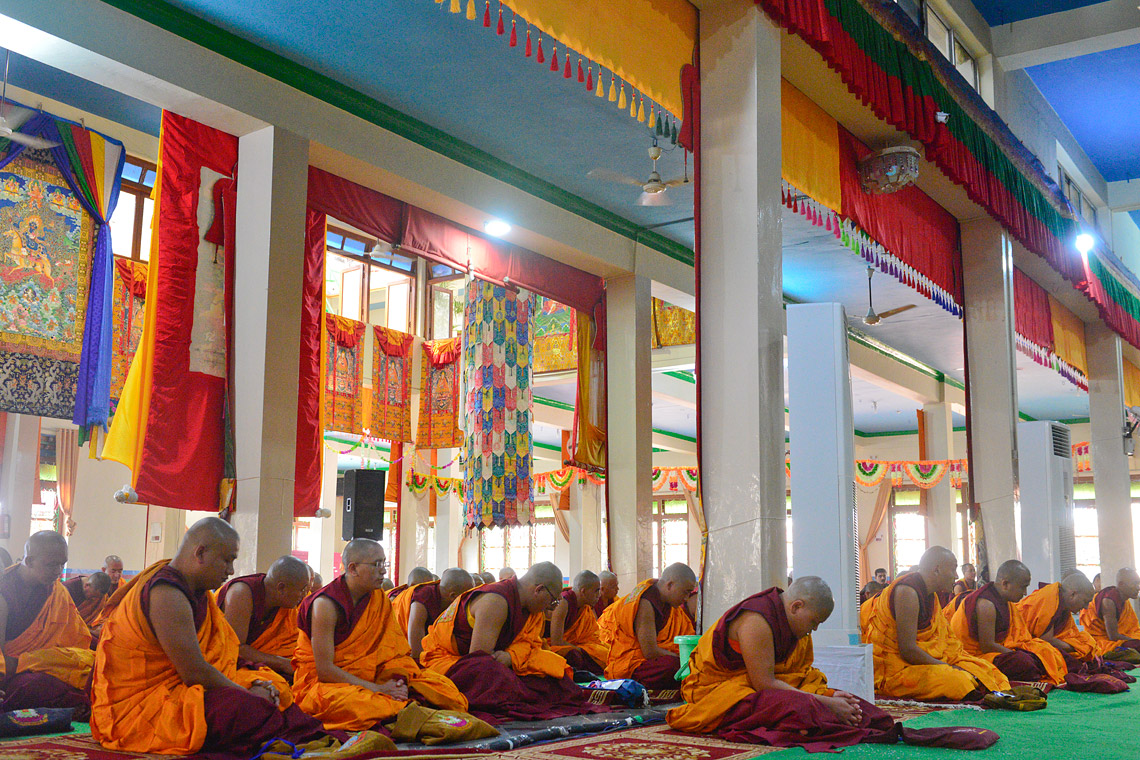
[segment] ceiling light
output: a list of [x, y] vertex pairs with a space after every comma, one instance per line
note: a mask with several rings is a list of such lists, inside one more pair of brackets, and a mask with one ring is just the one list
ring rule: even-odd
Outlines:
[[1080, 253], [1086, 256], [1094, 248], [1095, 240], [1091, 234], [1082, 232], [1075, 237], [1075, 246]]
[[490, 235], [496, 237], [502, 237], [510, 233], [512, 228], [510, 224], [502, 220], [496, 219], [491, 219], [485, 222], [484, 227], [485, 232]]

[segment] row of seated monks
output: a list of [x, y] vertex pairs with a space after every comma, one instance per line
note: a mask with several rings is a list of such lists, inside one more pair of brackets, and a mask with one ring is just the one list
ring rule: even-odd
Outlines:
[[[23, 559], [0, 576], [0, 627], [5, 679], [3, 708], [89, 705], [92, 734], [109, 750], [247, 757], [274, 738], [309, 746], [345, 741], [351, 732], [392, 729], [414, 705], [449, 710], [461, 722], [474, 716], [495, 724], [603, 711], [574, 680], [575, 668], [660, 689], [676, 688], [679, 659], [674, 637], [694, 633], [691, 604], [697, 581], [691, 569], [678, 563], [617, 599], [616, 579], [583, 572], [564, 590], [559, 568], [540, 562], [522, 575], [476, 586], [469, 573], [455, 568], [389, 595], [383, 590], [387, 564], [382, 546], [365, 538], [350, 541], [342, 552], [343, 575], [314, 590], [311, 571], [295, 557], [281, 557], [263, 574], [230, 579], [241, 544], [236, 530], [219, 518], [204, 518], [189, 529], [173, 559], [154, 564], [114, 591], [99, 613], [97, 645], [59, 575], [67, 560], [67, 544], [50, 530], [29, 538]], [[949, 622], [936, 600], [956, 579], [954, 554], [935, 546], [923, 556], [917, 571], [902, 576], [862, 607], [864, 639], [875, 644], [875, 687], [880, 696], [957, 700], [1009, 686], [1008, 678], [1056, 681], [1063, 668], [1090, 676], [1104, 653], [1140, 647], [1140, 628], [1128, 602], [1140, 592], [1140, 580], [1132, 570], [1094, 599], [1087, 578], [1075, 574], [1014, 604], [1030, 581], [1020, 562], [1002, 565], [997, 580], [961, 598]], [[831, 689], [813, 663], [811, 632], [830, 616], [834, 603], [830, 588], [819, 578], [807, 577], [752, 595], [730, 609], [701, 637], [680, 690], [685, 703], [667, 714], [672, 728], [747, 742], [825, 749], [861, 742], [943, 742], [947, 739], [901, 728], [884, 711], [853, 695]], [[973, 730], [958, 741], [983, 743], [995, 739]], [[1071, 623], [1076, 611], [1089, 615], [1082, 632]], [[609, 605], [600, 604], [603, 582], [613, 591]]]

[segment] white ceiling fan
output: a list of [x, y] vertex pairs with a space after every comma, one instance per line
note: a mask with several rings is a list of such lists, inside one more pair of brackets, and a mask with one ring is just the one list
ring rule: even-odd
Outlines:
[[871, 283], [875, 270], [873, 266], [867, 266], [867, 272], [868, 294], [868, 312], [862, 319], [864, 324], [870, 326], [878, 325], [881, 321], [897, 315], [911, 309], [916, 308], [916, 304], [909, 304], [885, 311], [881, 313], [876, 313], [873, 307], [873, 297]]
[[688, 176], [686, 167], [684, 176], [663, 182], [656, 168], [656, 163], [662, 152], [655, 137], [652, 146], [647, 150], [652, 163], [652, 168], [647, 180], [639, 180], [609, 169], [599, 168], [592, 169], [586, 175], [594, 179], [641, 187], [643, 192], [635, 204], [642, 206], [663, 206], [672, 205], [672, 200], [665, 194], [668, 188], [690, 184], [691, 180]]
[[45, 149], [57, 147], [59, 143], [40, 137], [23, 134], [17, 131], [35, 112], [30, 109], [20, 107], [10, 103], [6, 99], [6, 91], [9, 69], [10, 51], [5, 50], [5, 59], [3, 85], [0, 91], [0, 137], [33, 149]]

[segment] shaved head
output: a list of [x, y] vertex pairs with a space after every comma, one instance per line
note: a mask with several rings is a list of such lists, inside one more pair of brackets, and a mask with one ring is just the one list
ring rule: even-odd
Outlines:
[[692, 595], [698, 583], [697, 577], [691, 568], [683, 563], [675, 563], [665, 568], [657, 582], [657, 587], [663, 600], [672, 607], [679, 607], [687, 602]]
[[183, 537], [179, 547], [179, 553], [188, 548], [192, 548], [196, 546], [213, 546], [227, 541], [239, 542], [239, 534], [229, 523], [219, 517], [210, 516], [201, 519], [192, 525]]
[[228, 523], [217, 517], [211, 516], [202, 519], [193, 524], [184, 535], [170, 566], [182, 573], [195, 591], [217, 589], [234, 571], [233, 564], [237, 557], [240, 543], [238, 532]]
[[826, 619], [834, 609], [834, 600], [832, 592], [828, 584], [818, 576], [803, 576], [792, 581], [785, 593], [785, 597], [792, 601], [801, 600], [811, 609], [820, 614], [822, 619]]
[[112, 584], [112, 580], [108, 574], [101, 572], [95, 572], [89, 576], [86, 580], [89, 585], [99, 596], [106, 595], [110, 591]]
[[1094, 597], [1095, 592], [1092, 584], [1082, 572], [1076, 571], [1064, 577], [1060, 583], [1060, 590], [1059, 597], [1061, 606], [1071, 613], [1076, 613], [1089, 605]]
[[25, 558], [39, 556], [45, 552], [62, 548], [66, 554], [67, 542], [61, 534], [52, 530], [44, 530], [32, 534], [25, 543], [24, 550]]
[[918, 571], [930, 592], [938, 594], [952, 591], [957, 579], [957, 561], [955, 555], [947, 548], [940, 546], [933, 546], [922, 555], [918, 567]]
[[919, 572], [925, 572], [934, 570], [941, 565], [947, 563], [956, 566], [956, 558], [952, 551], [944, 547], [938, 546], [934, 546], [925, 551], [921, 558], [918, 567]]
[[469, 573], [474, 587], [485, 585], [483, 578], [477, 573]]
[[693, 570], [687, 565], [683, 563], [674, 563], [664, 569], [659, 580], [666, 583], [671, 582], [687, 582], [695, 585], [697, 582], [697, 577]]
[[488, 584], [495, 583], [497, 579], [494, 574], [488, 571], [484, 571], [478, 574], [482, 580], [483, 580], [484, 584]]
[[1126, 567], [1121, 569], [1117, 572], [1116, 579], [1116, 586], [1124, 598], [1129, 599], [1136, 598], [1140, 591], [1140, 575], [1132, 568]]
[[554, 563], [548, 562], [540, 562], [530, 568], [520, 581], [540, 585], [561, 587], [563, 575], [561, 571]]
[[1028, 567], [1020, 561], [1015, 559], [1010, 559], [999, 566], [995, 576], [995, 583], [1001, 583], [1002, 581], [1021, 582], [1028, 583], [1031, 579], [1031, 573]]
[[382, 590], [387, 591], [391, 591], [395, 589], [395, 585], [391, 579], [385, 578], [382, 582], [381, 586]]
[[27, 580], [42, 587], [50, 586], [56, 582], [68, 560], [68, 547], [64, 537], [55, 531], [45, 530], [32, 534], [25, 544], [21, 571], [21, 575]]
[[282, 582], [297, 588], [307, 587], [311, 581], [311, 573], [307, 564], [292, 555], [285, 555], [272, 562], [266, 574], [266, 582], [273, 583]]
[[382, 558], [384, 553], [382, 545], [372, 539], [362, 538], [356, 538], [347, 543], [341, 554], [343, 563], [346, 569], [351, 564], [373, 562]]
[[603, 570], [598, 575], [600, 586], [601, 595], [604, 600], [611, 601], [615, 598], [619, 590], [619, 585], [617, 575], [608, 570]]
[[1069, 573], [1062, 579], [1061, 584], [1062, 589], [1066, 591], [1077, 592], [1092, 592], [1092, 584], [1084, 574], [1078, 570], [1074, 570]]
[[596, 586], [600, 586], [600, 580], [598, 575], [588, 570], [583, 570], [574, 578], [573, 587], [575, 591], [580, 591], [584, 589]]
[[409, 573], [407, 577], [407, 585], [411, 586], [431, 582], [433, 579], [433, 575], [426, 567], [414, 567]]
[[440, 579], [439, 592], [445, 608], [459, 596], [473, 587], [473, 581], [470, 573], [460, 568], [456, 567], [445, 570]]
[[498, 576], [499, 580], [505, 580], [510, 578], [517, 577], [517, 573], [513, 568], [509, 567], [503, 567], [499, 572]]

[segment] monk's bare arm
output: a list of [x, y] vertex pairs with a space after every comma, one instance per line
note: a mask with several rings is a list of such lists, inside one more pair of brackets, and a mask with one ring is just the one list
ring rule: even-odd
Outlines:
[[226, 687], [241, 688], [205, 660], [198, 641], [192, 608], [186, 596], [179, 589], [167, 584], [157, 584], [150, 590], [150, 619], [156, 638], [183, 682], [188, 685], [201, 685], [207, 690]]
[[[0, 596], [0, 653], [4, 650], [7, 644], [6, 637], [6, 625], [8, 614], [8, 608], [6, 600], [3, 596]], [[4, 655], [5, 673], [9, 676], [16, 674], [17, 659]]]
[[677, 657], [677, 654], [659, 646], [657, 641], [658, 635], [653, 606], [644, 599], [640, 601], [635, 621], [635, 634], [643, 654], [648, 659], [663, 656], [670, 656]]
[[425, 606], [421, 603], [413, 601], [410, 606], [408, 623], [407, 627], [409, 644], [412, 657], [418, 660], [422, 650], [422, 641], [427, 633], [427, 611]]
[[975, 608], [975, 612], [977, 621], [978, 641], [981, 650], [986, 653], [1008, 653], [1012, 650], [996, 642], [996, 634], [997, 616], [996, 609], [993, 603], [987, 599], [979, 599]]
[[[925, 652], [917, 643], [917, 626], [920, 607], [917, 592], [908, 586], [899, 584], [893, 592], [897, 637], [900, 656], [907, 663], [913, 665], [935, 665], [946, 664]], [[942, 614], [937, 611], [933, 614]]]
[[503, 665], [511, 666], [510, 655], [504, 651], [497, 651], [495, 647], [503, 626], [506, 622], [508, 614], [507, 601], [497, 594], [480, 594], [469, 606], [474, 619], [470, 649], [470, 653], [483, 652], [490, 654]]
[[953, 590], [953, 594], [956, 595], [963, 592], [967, 590], [965, 583], [962, 581], [957, 581], [954, 585]]
[[327, 598], [320, 597], [312, 605], [311, 636], [315, 670], [319, 681], [326, 683], [342, 683], [354, 685], [375, 693], [382, 693], [400, 700], [407, 699], [407, 686], [401, 681], [389, 681], [384, 684], [376, 684], [353, 675], [335, 665], [335, 630], [340, 612], [336, 604]]
[[293, 671], [291, 661], [285, 658], [261, 652], [248, 644], [249, 630], [253, 606], [253, 598], [251, 588], [246, 583], [233, 583], [226, 592], [224, 615], [237, 635], [239, 642], [239, 654], [242, 659], [267, 666], [278, 672], [291, 675]]
[[1124, 640], [1124, 637], [1119, 634], [1118, 623], [1118, 611], [1114, 602], [1112, 599], [1105, 599], [1102, 603], [1101, 609], [1103, 613], [1103, 619], [1108, 639], [1114, 641]]
[[1072, 653], [1074, 650], [1071, 645], [1057, 638], [1056, 637], [1052, 628], [1051, 628], [1041, 633], [1040, 638], [1044, 640], [1059, 650], [1066, 653]]
[[568, 613], [569, 606], [566, 600], [562, 598], [551, 613], [550, 626], [550, 641], [552, 645], [561, 646], [569, 646], [569, 643], [565, 641], [565, 624]]

